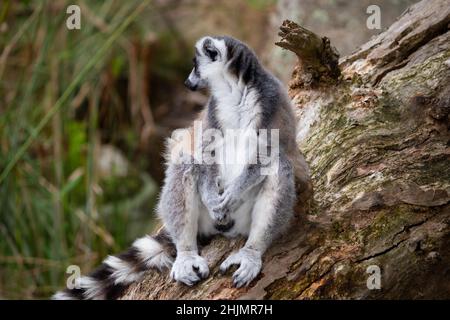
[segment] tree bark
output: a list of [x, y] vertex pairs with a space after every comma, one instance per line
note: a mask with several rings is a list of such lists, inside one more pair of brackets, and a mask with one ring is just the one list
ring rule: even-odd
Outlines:
[[[446, 0], [426, 0], [413, 5], [387, 30], [361, 47], [357, 52], [341, 60], [338, 75], [330, 62], [338, 56], [322, 54], [325, 43], [330, 53], [336, 53], [325, 40], [291, 22], [283, 23], [279, 44], [297, 54], [299, 61], [290, 84], [289, 92], [294, 102], [299, 120], [298, 144], [311, 167], [314, 195], [307, 207], [303, 198], [298, 210], [299, 215], [289, 232], [272, 246], [265, 255], [261, 274], [248, 288], [234, 289], [229, 275], [219, 275], [218, 267], [224, 258], [243, 244], [243, 240], [215, 239], [200, 252], [209, 262], [211, 273], [208, 279], [191, 288], [171, 282], [167, 273], [148, 272], [144, 280], [131, 286], [122, 298], [129, 299], [311, 299], [325, 298], [352, 299], [450, 298], [450, 89], [450, 8]], [[368, 266], [379, 266], [381, 289], [368, 289], [367, 282], [370, 276]], [[313, 77], [306, 78], [302, 70], [308, 70]]]

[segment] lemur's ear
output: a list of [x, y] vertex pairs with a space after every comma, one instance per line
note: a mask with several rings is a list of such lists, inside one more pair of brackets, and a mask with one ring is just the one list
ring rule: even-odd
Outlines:
[[219, 53], [217, 49], [214, 47], [213, 43], [210, 39], [206, 39], [203, 44], [203, 50], [206, 56], [207, 55], [212, 61], [216, 61]]

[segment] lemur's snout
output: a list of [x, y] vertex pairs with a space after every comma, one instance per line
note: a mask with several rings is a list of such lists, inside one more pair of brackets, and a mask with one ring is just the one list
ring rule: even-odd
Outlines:
[[197, 90], [198, 85], [191, 82], [189, 78], [184, 82], [184, 85], [189, 89], [193, 91]]

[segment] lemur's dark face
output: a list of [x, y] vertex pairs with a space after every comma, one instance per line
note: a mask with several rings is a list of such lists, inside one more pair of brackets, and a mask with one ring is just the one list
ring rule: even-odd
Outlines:
[[211, 37], [205, 37], [196, 42], [195, 49], [196, 52], [193, 61], [194, 66], [189, 76], [185, 82], [186, 87], [193, 91], [210, 87], [212, 82], [219, 79], [217, 77], [224, 77], [224, 71], [226, 70], [227, 48], [224, 40]]

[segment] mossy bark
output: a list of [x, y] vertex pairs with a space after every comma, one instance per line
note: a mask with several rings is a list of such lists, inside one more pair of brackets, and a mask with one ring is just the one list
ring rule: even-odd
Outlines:
[[[294, 72], [289, 90], [299, 118], [298, 144], [311, 167], [314, 195], [307, 208], [299, 205], [299, 216], [289, 232], [265, 253], [262, 273], [248, 288], [236, 289], [231, 286], [230, 275], [218, 275], [218, 265], [229, 253], [242, 245], [243, 239], [231, 241], [217, 238], [200, 252], [208, 260], [211, 270], [210, 278], [191, 288], [171, 282], [167, 274], [149, 271], [144, 280], [131, 286], [123, 299], [267, 299], [374, 298], [450, 298], [450, 89], [450, 8], [446, 0], [427, 0], [412, 6], [387, 30], [340, 63], [340, 75], [333, 69], [334, 49], [328, 59], [311, 57], [310, 52], [319, 52], [327, 42], [307, 31], [290, 22], [283, 25], [282, 36], [289, 39], [289, 44], [283, 46], [296, 53], [299, 58], [298, 70], [311, 70], [314, 81], [309, 83], [301, 72]], [[381, 271], [381, 289], [371, 290], [367, 286], [367, 267], [377, 265]], [[312, 37], [308, 43], [316, 49], [302, 52], [300, 37]]]

